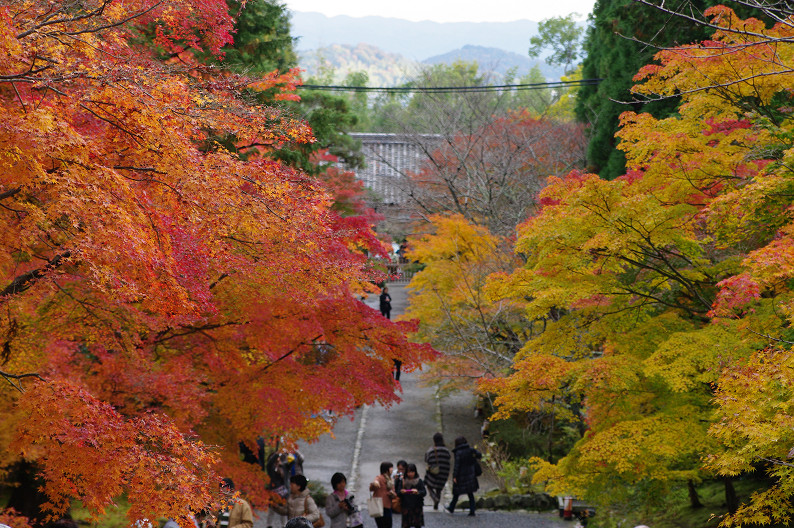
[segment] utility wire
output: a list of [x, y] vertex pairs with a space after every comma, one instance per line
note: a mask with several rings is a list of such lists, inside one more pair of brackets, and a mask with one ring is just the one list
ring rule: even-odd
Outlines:
[[357, 86], [327, 85], [299, 85], [297, 88], [307, 90], [334, 91], [369, 92], [388, 93], [471, 93], [514, 90], [533, 90], [594, 85], [600, 83], [603, 79], [599, 78], [568, 81], [562, 81], [538, 83], [471, 86], [449, 86], [433, 87], [425, 86], [379, 87]]

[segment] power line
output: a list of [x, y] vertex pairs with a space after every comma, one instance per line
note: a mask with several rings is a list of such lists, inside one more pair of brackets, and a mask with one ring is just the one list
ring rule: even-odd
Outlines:
[[357, 86], [327, 85], [299, 85], [297, 88], [307, 90], [364, 92], [391, 93], [471, 93], [516, 90], [533, 90], [595, 85], [601, 82], [601, 78], [562, 81], [538, 83], [493, 85], [471, 86], [447, 86], [435, 87], [423, 86], [379, 87]]

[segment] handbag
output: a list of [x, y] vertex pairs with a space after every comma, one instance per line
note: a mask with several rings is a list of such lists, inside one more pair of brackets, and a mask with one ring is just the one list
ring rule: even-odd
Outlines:
[[437, 462], [432, 464], [427, 467], [427, 473], [435, 476], [439, 474], [440, 470], [440, 465], [438, 465], [437, 460], [438, 456], [437, 455], [437, 449], [434, 445], [434, 461], [436, 461]]
[[402, 513], [400, 497], [398, 496], [397, 496], [392, 499], [391, 504], [392, 504], [392, 508], [391, 508], [394, 513]]
[[367, 502], [367, 505], [369, 516], [373, 518], [378, 518], [383, 516], [384, 512], [383, 502], [382, 498], [378, 497], [370, 496]]
[[479, 462], [475, 458], [474, 465], [475, 473], [475, 477], [477, 477], [481, 476], [483, 471], [481, 466]]
[[289, 488], [285, 485], [281, 485], [272, 489], [272, 492], [276, 494], [283, 499], [285, 499], [289, 496], [290, 492]]
[[[325, 521], [323, 516], [321, 512], [320, 512], [318, 520], [312, 522], [313, 528], [320, 528], [325, 526]], [[308, 502], [310, 497], [307, 496], [304, 502], [304, 515], [307, 515], [309, 512]]]

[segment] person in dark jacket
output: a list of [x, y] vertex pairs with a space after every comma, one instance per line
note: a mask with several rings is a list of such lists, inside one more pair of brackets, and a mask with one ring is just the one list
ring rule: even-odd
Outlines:
[[402, 514], [402, 528], [422, 528], [424, 525], [423, 508], [424, 498], [426, 494], [426, 488], [421, 478], [419, 478], [416, 464], [408, 463], [404, 476], [397, 485], [396, 492], [400, 498]]
[[460, 495], [466, 494], [469, 500], [469, 516], [475, 516], [475, 507], [474, 492], [479, 489], [479, 485], [476, 473], [477, 461], [482, 458], [482, 453], [468, 445], [465, 437], [461, 436], [455, 439], [455, 446], [453, 450], [454, 456], [453, 487], [453, 496], [450, 504], [445, 508], [449, 513], [453, 513]]
[[391, 297], [388, 292], [388, 287], [384, 286], [379, 298], [379, 306], [381, 314], [386, 318], [390, 319], [391, 306]]
[[426, 451], [424, 458], [426, 465], [426, 472], [424, 480], [428, 493], [433, 502], [433, 509], [437, 511], [440, 500], [441, 493], [448, 479], [451, 467], [451, 453], [445, 445], [442, 433], [438, 432], [433, 436], [434, 445]]

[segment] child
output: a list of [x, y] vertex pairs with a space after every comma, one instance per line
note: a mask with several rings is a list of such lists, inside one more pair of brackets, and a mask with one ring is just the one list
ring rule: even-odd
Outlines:
[[416, 465], [412, 463], [407, 465], [405, 473], [403, 477], [398, 483], [396, 491], [401, 500], [402, 518], [402, 528], [420, 528], [424, 526], [423, 509], [424, 498], [426, 494], [424, 482], [419, 478]]

